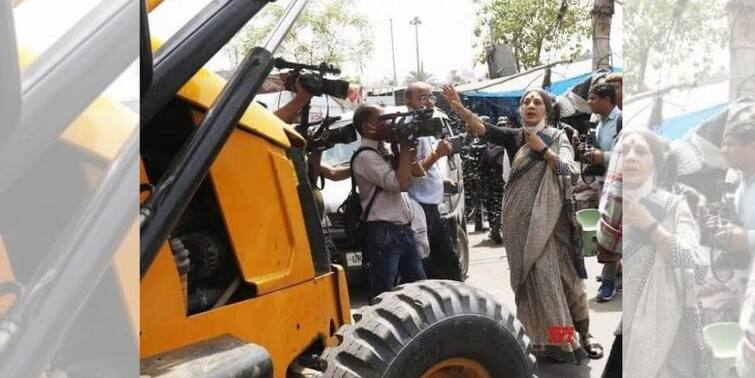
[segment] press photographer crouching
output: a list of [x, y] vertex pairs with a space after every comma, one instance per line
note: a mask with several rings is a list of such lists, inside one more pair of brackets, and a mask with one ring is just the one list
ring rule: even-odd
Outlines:
[[[352, 122], [362, 138], [361, 146], [352, 157], [352, 171], [359, 190], [359, 199], [363, 213], [360, 217], [366, 221], [362, 228], [362, 250], [370, 264], [369, 279], [369, 296], [370, 300], [383, 292], [390, 290], [395, 284], [400, 275], [402, 282], [412, 282], [425, 279], [425, 273], [411, 226], [412, 214], [407, 203], [401, 193], [408, 191], [411, 180], [411, 165], [415, 158], [416, 151], [409, 144], [411, 139], [400, 137], [413, 133], [401, 134], [400, 130], [412, 131], [404, 128], [398, 130], [392, 126], [393, 120], [382, 118], [383, 109], [368, 103], [357, 107]], [[399, 148], [397, 164], [387, 150], [385, 142], [391, 139], [398, 139]]]

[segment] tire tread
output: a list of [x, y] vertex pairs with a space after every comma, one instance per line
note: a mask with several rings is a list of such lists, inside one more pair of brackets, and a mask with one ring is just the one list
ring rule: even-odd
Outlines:
[[456, 281], [430, 280], [412, 284], [402, 285], [377, 297], [376, 303], [360, 310], [361, 318], [353, 324], [343, 326], [337, 331], [342, 341], [339, 345], [325, 349], [322, 357], [328, 362], [323, 377], [330, 377], [360, 377], [364, 378], [381, 377], [381, 371], [385, 371], [407, 345], [420, 333], [437, 322], [450, 317], [463, 314], [483, 315], [496, 321], [514, 337], [522, 351], [526, 351], [529, 371], [534, 372], [536, 362], [530, 342], [521, 323], [509, 310], [499, 303], [488, 293]]

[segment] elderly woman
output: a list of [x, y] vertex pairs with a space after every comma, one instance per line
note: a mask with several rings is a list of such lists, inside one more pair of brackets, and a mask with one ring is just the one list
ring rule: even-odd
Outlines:
[[454, 110], [474, 132], [491, 142], [505, 147], [512, 165], [507, 185], [502, 217], [503, 240], [510, 269], [511, 285], [515, 295], [518, 317], [524, 325], [533, 345], [535, 355], [559, 362], [578, 361], [588, 355], [593, 358], [602, 358], [603, 348], [589, 336], [589, 312], [583, 280], [586, 274], [581, 248], [580, 232], [575, 220], [572, 181], [577, 173], [571, 144], [563, 131], [545, 124], [552, 107], [551, 97], [544, 91], [537, 89], [527, 91], [521, 99], [520, 109], [524, 127], [519, 129], [499, 128], [484, 123], [462, 104], [454, 88], [445, 85], [444, 96]]
[[700, 245], [698, 226], [685, 200], [665, 190], [662, 183], [665, 162], [664, 145], [652, 131], [642, 129], [625, 132], [620, 141], [623, 152], [623, 260], [624, 264], [623, 321], [623, 365], [625, 377], [706, 377], [710, 375], [709, 360], [702, 339], [702, 331], [697, 301], [697, 289], [706, 275], [707, 261]]

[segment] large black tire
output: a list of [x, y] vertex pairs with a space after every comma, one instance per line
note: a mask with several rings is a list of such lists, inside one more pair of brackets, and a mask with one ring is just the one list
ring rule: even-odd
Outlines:
[[457, 225], [456, 238], [456, 246], [455, 250], [457, 254], [459, 260], [459, 264], [461, 273], [461, 280], [464, 281], [468, 277], [469, 263], [469, 243], [466, 230], [460, 225]]
[[535, 370], [535, 358], [531, 353], [530, 341], [521, 324], [509, 311], [489, 294], [456, 281], [443, 281], [429, 280], [400, 286], [377, 297], [378, 303], [364, 308], [354, 324], [341, 327], [337, 334], [341, 344], [324, 350], [323, 357], [327, 363], [324, 377], [395, 378], [407, 378], [420, 377], [439, 362], [455, 358], [462, 358], [473, 361], [483, 367], [491, 377], [531, 377]]

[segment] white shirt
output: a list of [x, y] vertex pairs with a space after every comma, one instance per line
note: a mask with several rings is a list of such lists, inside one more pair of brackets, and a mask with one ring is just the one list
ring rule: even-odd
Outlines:
[[755, 177], [743, 177], [735, 194], [735, 204], [737, 213], [743, 226], [747, 231], [750, 251], [755, 252]]
[[[364, 151], [359, 154], [355, 160], [352, 169], [356, 183], [358, 187], [362, 206], [365, 211], [377, 187], [382, 187], [381, 191], [376, 195], [366, 221], [384, 221], [400, 225], [409, 224], [412, 220], [412, 214], [402, 195], [397, 173], [381, 154], [370, 151]], [[370, 147], [382, 152], [381, 142], [363, 138], [362, 146]]]
[[[444, 191], [443, 179], [438, 165], [441, 160], [437, 160], [430, 168], [426, 170], [426, 175], [423, 177], [413, 177], [409, 189], [409, 193], [410, 197], [420, 203], [436, 205], [441, 203], [443, 199]], [[436, 137], [428, 136], [430, 137], [422, 137], [418, 138], [417, 153], [417, 161], [423, 160], [432, 153], [435, 147]]]

